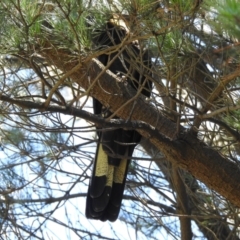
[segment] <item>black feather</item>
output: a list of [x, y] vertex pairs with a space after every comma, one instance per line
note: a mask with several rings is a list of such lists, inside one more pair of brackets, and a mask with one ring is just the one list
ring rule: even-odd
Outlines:
[[[98, 143], [92, 176], [89, 186], [86, 207], [86, 217], [92, 219], [97, 219], [103, 221], [115, 221], [118, 217], [121, 206], [128, 168], [135, 146], [141, 141], [141, 136], [137, 131], [119, 129], [105, 130], [98, 131]], [[151, 62], [150, 58], [147, 52], [142, 51], [139, 47], [132, 43], [122, 48], [121, 52], [108, 69], [115, 74], [119, 74], [125, 76], [129, 84], [136, 90], [144, 84], [141, 93], [149, 98], [152, 86], [149, 80], [145, 81], [150, 68]], [[120, 26], [117, 26], [111, 22], [108, 22], [105, 29], [97, 33], [93, 40], [94, 44], [104, 47], [114, 46], [120, 44], [127, 34], [126, 29]], [[94, 113], [106, 116], [110, 116], [111, 114], [97, 99], [93, 99], [93, 103]], [[115, 57], [118, 52], [114, 52], [108, 55], [106, 54], [99, 56], [99, 60], [106, 66], [110, 60]]]

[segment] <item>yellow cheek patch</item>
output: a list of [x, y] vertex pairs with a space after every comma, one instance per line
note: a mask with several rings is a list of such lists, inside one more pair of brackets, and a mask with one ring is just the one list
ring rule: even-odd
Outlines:
[[119, 184], [123, 183], [125, 176], [126, 169], [127, 165], [127, 161], [129, 160], [126, 159], [122, 159], [119, 166], [117, 167], [115, 167], [114, 176], [113, 182], [114, 181], [116, 183], [121, 183]]

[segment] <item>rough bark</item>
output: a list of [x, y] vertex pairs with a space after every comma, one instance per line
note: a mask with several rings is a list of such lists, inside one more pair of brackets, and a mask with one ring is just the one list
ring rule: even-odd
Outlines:
[[[236, 234], [235, 229], [230, 228], [226, 218], [221, 216], [221, 214], [218, 210], [213, 207], [208, 207], [206, 210], [206, 203], [208, 206], [208, 195], [202, 187], [200, 186], [198, 181], [192, 175], [182, 169], [181, 171], [178, 171], [182, 180], [184, 180], [185, 187], [186, 189], [186, 185], [188, 189], [187, 193], [188, 197], [188, 202], [191, 210], [189, 218], [190, 219], [194, 220], [206, 239], [211, 240], [219, 239], [224, 240], [224, 239], [235, 240], [239, 240], [239, 238]], [[171, 170], [172, 166], [165, 159], [162, 155], [160, 151], [149, 141], [145, 139], [141, 143], [141, 145], [149, 155], [154, 157], [156, 159], [161, 159], [161, 161], [156, 161], [156, 164], [160, 170], [165, 176], [172, 188], [177, 192], [178, 191], [172, 181], [171, 174]], [[203, 208], [206, 211], [202, 211]], [[176, 211], [173, 212], [176, 213]]]
[[[143, 136], [147, 138], [165, 155], [167, 159], [175, 165], [188, 171], [201, 181], [220, 194], [228, 199], [234, 204], [240, 207], [240, 178], [239, 180], [240, 170], [238, 165], [232, 162], [213, 149], [207, 146], [198, 139], [186, 131], [181, 127], [179, 133], [177, 130], [177, 125], [162, 115], [157, 108], [147, 101], [141, 96], [137, 97], [135, 91], [128, 86], [123, 82], [117, 81], [118, 77], [108, 71], [104, 71], [104, 66], [94, 59], [87, 60], [83, 63], [79, 63], [78, 60], [73, 61], [72, 56], [63, 50], [57, 52], [56, 49], [46, 48], [40, 52], [49, 63], [53, 64], [69, 76], [82, 87], [86, 90], [86, 93], [96, 98], [109, 108], [112, 112], [123, 119], [129, 120], [129, 119], [137, 121], [136, 128]], [[63, 64], [63, 58], [65, 61]]]

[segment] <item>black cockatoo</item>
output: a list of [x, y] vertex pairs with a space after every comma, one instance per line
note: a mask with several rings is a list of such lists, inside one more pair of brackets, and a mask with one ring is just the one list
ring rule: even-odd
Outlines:
[[[128, 168], [135, 146], [141, 141], [141, 135], [137, 132], [132, 130], [114, 129], [98, 129], [98, 140], [96, 153], [92, 175], [89, 185], [86, 207], [86, 217], [92, 219], [115, 221], [117, 218], [120, 210]], [[101, 30], [94, 39], [94, 43], [103, 48], [118, 45], [117, 51], [113, 51], [109, 54], [100, 55], [98, 59], [105, 66], [117, 55], [116, 59], [111, 64], [108, 69], [117, 75], [124, 78], [128, 82], [130, 86], [136, 89], [142, 88], [141, 93], [149, 98], [152, 86], [151, 81], [146, 77], [149, 73], [151, 65], [151, 60], [147, 51], [145, 51], [135, 42], [119, 47], [124, 38], [129, 34], [127, 28], [120, 25], [119, 20], [113, 19], [106, 23], [105, 29]], [[112, 113], [96, 99], [93, 99], [93, 108], [95, 114], [100, 114], [105, 117], [109, 117]]]

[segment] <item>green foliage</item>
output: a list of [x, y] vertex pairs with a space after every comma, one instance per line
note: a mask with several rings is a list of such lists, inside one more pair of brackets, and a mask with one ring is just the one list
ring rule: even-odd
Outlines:
[[225, 118], [225, 122], [231, 126], [233, 128], [238, 130], [239, 132], [240, 128], [240, 110], [235, 110], [237, 111], [231, 111]]
[[190, 11], [192, 8], [194, 3], [193, 2], [195, 1], [189, 0], [174, 0], [170, 1], [170, 2], [173, 8], [177, 9], [180, 12], [184, 13]]
[[[95, 150], [92, 137], [93, 128], [76, 115], [74, 110], [65, 114], [53, 112], [57, 109], [65, 110], [76, 106], [81, 114], [82, 109], [91, 112], [88, 99], [84, 101], [82, 96], [93, 92], [89, 88], [87, 92], [71, 80], [70, 76], [60, 65], [65, 63], [65, 57], [73, 67], [82, 55], [83, 70], [89, 62], [83, 60], [97, 57], [109, 48], [97, 49], [91, 46], [92, 37], [105, 27], [106, 22], [114, 15], [120, 15], [128, 24], [133, 43], [149, 50], [153, 61], [150, 78], [154, 83], [154, 90], [148, 103], [166, 118], [176, 122], [176, 143], [182, 135], [181, 129], [191, 129], [208, 146], [209, 150], [215, 149], [232, 161], [233, 137], [226, 134], [229, 129], [222, 129], [224, 125], [216, 124], [223, 121], [237, 134], [240, 129], [240, 109], [229, 113], [222, 100], [224, 95], [229, 106], [238, 107], [239, 101], [238, 65], [234, 61], [239, 59], [239, 48], [232, 48], [232, 38], [240, 36], [239, 21], [240, 4], [236, 1], [211, 1], [175, 0], [166, 1], [146, 0], [106, 1], [62, 0], [45, 1], [33, 0], [0, 0], [0, 21], [4, 23], [0, 25], [0, 49], [11, 61], [21, 59], [20, 63], [13, 67], [1, 61], [0, 90], [7, 100], [1, 100], [0, 114], [2, 148], [0, 161], [1, 177], [0, 191], [17, 188], [22, 188], [11, 195], [15, 202], [12, 206], [11, 216], [16, 217], [20, 226], [24, 226], [17, 232], [30, 229], [22, 239], [49, 231], [44, 228], [51, 221], [83, 238], [88, 238], [97, 229], [89, 230], [80, 210], [84, 208], [80, 198], [85, 199], [86, 191]], [[121, 214], [121, 220], [126, 222], [130, 229], [135, 228], [136, 236], [141, 232], [149, 239], [159, 239], [159, 234], [163, 232], [164, 237], [179, 238], [181, 230], [177, 214], [181, 207], [180, 201], [176, 200], [178, 193], [173, 181], [171, 164], [152, 146], [147, 147], [152, 158], [147, 161], [132, 161], [129, 167], [127, 194]], [[235, 213], [229, 208], [228, 201], [221, 196], [215, 196], [216, 193], [193, 177], [188, 180], [183, 170], [181, 177], [186, 185], [186, 198], [192, 211], [188, 218], [203, 226], [217, 238], [223, 232], [222, 225], [228, 230], [237, 229], [239, 221], [232, 218]], [[66, 220], [61, 217], [61, 223], [55, 220], [61, 206], [66, 207]], [[74, 199], [78, 203], [74, 205], [74, 211], [69, 210], [69, 202]], [[149, 155], [136, 154], [136, 158], [147, 158]], [[15, 222], [8, 219], [9, 226], [18, 226]], [[47, 56], [46, 46], [54, 52]], [[161, 135], [169, 127], [163, 124]], [[15, 102], [28, 102], [26, 107]], [[137, 60], [139, 66], [146, 68], [144, 64]], [[90, 79], [92, 68], [87, 69]], [[55, 61], [61, 56], [59, 66]], [[60, 82], [65, 73], [68, 77]], [[210, 227], [215, 224], [218, 231]], [[35, 239], [46, 239], [46, 235]], [[93, 24], [86, 24], [90, 18]], [[18, 201], [24, 203], [18, 208]], [[232, 219], [230, 227], [228, 216]], [[180, 213], [184, 219], [186, 213]], [[79, 228], [79, 222], [85, 223]], [[38, 103], [41, 108], [34, 108]], [[115, 238], [120, 238], [115, 231]], [[215, 97], [214, 92], [221, 93]], [[15, 58], [11, 58], [13, 52]], [[82, 78], [81, 73], [77, 77]], [[132, 120], [130, 115], [128, 121]]]
[[221, 25], [221, 29], [224, 29], [225, 32], [229, 34], [228, 35], [233, 37], [240, 38], [240, 14], [239, 16], [240, 10], [240, 5], [238, 0], [225, 0], [220, 3], [218, 8], [217, 9], [218, 13], [219, 12], [218, 16], [218, 20]]
[[[35, 43], [39, 36], [43, 37], [45, 34], [46, 38], [50, 35], [55, 38], [55, 42], [62, 45], [62, 47], [71, 48], [71, 49], [81, 51], [83, 46], [87, 46], [88, 42], [85, 25], [85, 18], [87, 14], [85, 1], [65, 1], [59, 6], [50, 2], [32, 1], [30, 5], [28, 0], [23, 0], [18, 6], [18, 2], [12, 3], [9, 2], [5, 4], [3, 9], [0, 10], [0, 18], [5, 24], [1, 28], [2, 35], [0, 41], [0, 46], [6, 47], [11, 39], [11, 47], [13, 51], [20, 48], [25, 48], [30, 44]], [[14, 19], [12, 16], [14, 13]]]
[[25, 135], [24, 131], [18, 128], [13, 128], [11, 129], [10, 130], [5, 132], [7, 134], [4, 137], [4, 141], [5, 139], [6, 143], [8, 143], [12, 144], [14, 146], [18, 146], [22, 145], [22, 144], [25, 140]]

